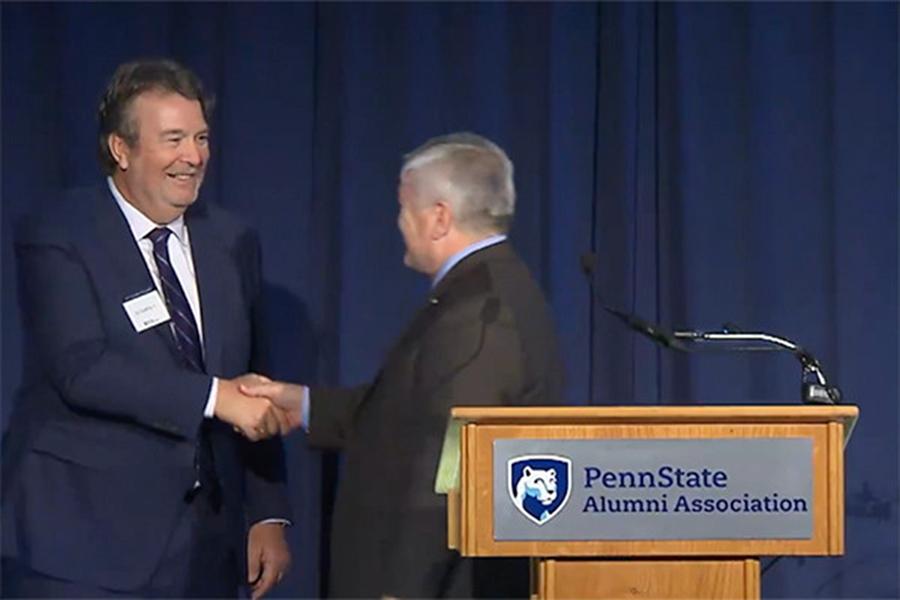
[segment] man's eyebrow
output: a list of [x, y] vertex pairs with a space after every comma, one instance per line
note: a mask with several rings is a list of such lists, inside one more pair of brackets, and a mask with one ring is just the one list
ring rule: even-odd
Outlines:
[[184, 129], [168, 129], [161, 132], [160, 136], [163, 137], [174, 135], [187, 135]]
[[[186, 130], [177, 128], [170, 129], [164, 130], [160, 133], [160, 137], [166, 137], [176, 135], [186, 137], [188, 134]], [[208, 127], [198, 131], [195, 135], [208, 135], [210, 130]]]

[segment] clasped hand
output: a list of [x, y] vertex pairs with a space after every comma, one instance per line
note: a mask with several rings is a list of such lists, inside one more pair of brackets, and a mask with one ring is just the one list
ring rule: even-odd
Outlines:
[[215, 417], [232, 425], [236, 431], [252, 441], [258, 441], [276, 435], [285, 435], [302, 425], [301, 407], [302, 387], [297, 385], [274, 381], [260, 375], [251, 373], [231, 380], [219, 379], [215, 410]]

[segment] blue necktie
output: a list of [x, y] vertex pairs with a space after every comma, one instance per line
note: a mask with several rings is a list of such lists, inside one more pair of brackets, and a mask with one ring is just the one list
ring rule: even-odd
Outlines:
[[[197, 325], [183, 289], [171, 265], [167, 244], [172, 231], [167, 228], [156, 228], [146, 236], [152, 241], [154, 259], [157, 265], [165, 299], [169, 310], [176, 344], [181, 355], [188, 367], [198, 372], [205, 372], [204, 364]], [[213, 455], [208, 432], [209, 422], [204, 419], [195, 457], [196, 482], [192, 489], [187, 492], [185, 499], [190, 500], [202, 489], [208, 491], [209, 501], [216, 506], [221, 500], [220, 488], [216, 479]]]
[[172, 231], [167, 228], [156, 228], [146, 236], [153, 242], [153, 254], [158, 270], [166, 302], [170, 313], [172, 328], [177, 346], [182, 356], [189, 367], [198, 372], [205, 372], [203, 357], [197, 325], [185, 293], [171, 265], [167, 243]]

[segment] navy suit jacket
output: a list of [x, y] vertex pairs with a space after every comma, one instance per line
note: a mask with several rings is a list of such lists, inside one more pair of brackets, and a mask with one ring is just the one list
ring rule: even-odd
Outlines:
[[261, 284], [257, 235], [217, 208], [197, 202], [186, 214], [200, 298], [207, 375], [193, 372], [183, 366], [167, 323], [136, 333], [122, 305], [125, 300], [154, 288], [152, 279], [124, 218], [106, 186], [70, 193], [51, 215], [26, 221], [15, 243], [30, 354], [24, 382], [3, 443], [3, 553], [41, 573], [71, 581], [85, 582], [115, 590], [135, 590], [153, 575], [182, 512], [191, 508], [184, 499], [195, 479], [194, 456], [199, 442], [210, 444], [228, 529], [226, 547], [210, 549], [235, 557], [227, 564], [245, 569], [245, 525], [270, 517], [288, 517], [283, 451], [279, 440], [251, 444], [220, 422], [202, 419], [213, 376], [228, 378], [262, 368], [259, 314]]

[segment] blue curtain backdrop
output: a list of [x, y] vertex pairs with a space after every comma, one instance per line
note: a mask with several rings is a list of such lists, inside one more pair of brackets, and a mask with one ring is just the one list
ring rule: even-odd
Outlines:
[[[593, 307], [579, 260], [584, 252], [596, 252], [595, 286], [604, 301], [673, 327], [715, 328], [726, 322], [787, 335], [811, 349], [863, 415], [847, 453], [847, 554], [841, 559], [784, 559], [762, 578], [765, 597], [898, 597], [898, 292], [898, 8], [893, 3], [605, 4], [95, 3], [2, 3], [2, 400], [5, 423], [25, 360], [10, 236], [23, 212], [50, 204], [60, 188], [97, 182], [94, 113], [101, 89], [117, 63], [140, 56], [171, 56], [196, 69], [219, 100], [212, 125], [214, 161], [202, 196], [242, 215], [262, 232], [275, 377], [304, 381], [355, 383], [372, 377], [383, 353], [422, 298], [428, 283], [401, 265], [402, 244], [395, 226], [395, 188], [400, 156], [432, 135], [460, 129], [479, 131], [505, 146], [516, 165], [519, 203], [512, 239], [539, 279], [554, 307], [566, 359], [569, 397], [574, 404], [793, 403], [799, 399], [799, 366], [787, 355], [674, 356], [629, 332]], [[315, 596], [320, 594], [322, 543], [335, 471], [333, 458], [308, 450], [298, 434], [287, 441], [297, 522], [290, 531], [296, 564], [278, 596]]]

